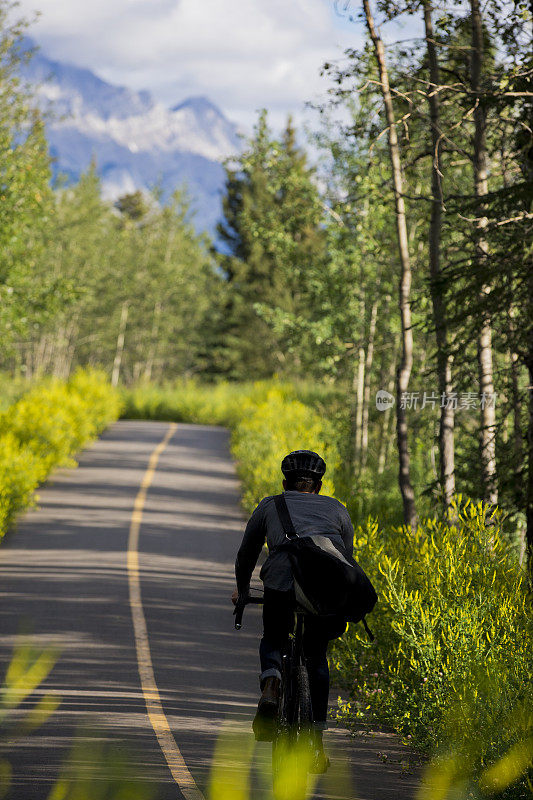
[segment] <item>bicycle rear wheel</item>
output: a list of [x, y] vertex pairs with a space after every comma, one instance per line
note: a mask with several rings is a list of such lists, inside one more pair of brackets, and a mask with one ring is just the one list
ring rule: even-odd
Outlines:
[[309, 679], [307, 669], [304, 665], [300, 665], [297, 669], [297, 697], [298, 717], [299, 729], [300, 733], [312, 730], [313, 718]]
[[298, 726], [297, 749], [299, 769], [302, 775], [307, 776], [311, 764], [313, 753], [313, 723], [312, 704], [310, 691], [309, 676], [305, 666], [299, 665], [297, 674], [298, 696]]
[[295, 715], [297, 711], [295, 704], [297, 695], [293, 672], [290, 665], [290, 656], [285, 655], [283, 661], [281, 693], [279, 714], [276, 733], [272, 745], [272, 768], [273, 792], [276, 800], [284, 800], [288, 797], [287, 776], [290, 771], [290, 754], [293, 748], [296, 737]]
[[282, 703], [278, 730], [273, 742], [272, 753], [273, 787], [275, 800], [305, 800], [307, 789], [307, 775], [310, 763], [312, 742], [312, 709], [308, 674], [304, 665], [299, 665], [287, 683], [288, 694]]

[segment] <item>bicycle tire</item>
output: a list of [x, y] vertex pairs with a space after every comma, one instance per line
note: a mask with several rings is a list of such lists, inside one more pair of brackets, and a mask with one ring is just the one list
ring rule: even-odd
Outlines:
[[298, 757], [300, 724], [299, 719], [299, 703], [300, 693], [298, 677], [298, 670], [292, 670], [290, 657], [285, 664], [286, 668], [283, 673], [282, 694], [277, 730], [272, 745], [272, 769], [273, 795], [276, 800], [305, 800], [307, 787], [307, 770], [302, 768]]
[[304, 665], [300, 665], [297, 670], [297, 692], [298, 720], [300, 731], [309, 731], [312, 729], [313, 719], [309, 677], [306, 667]]
[[280, 786], [280, 777], [283, 773], [284, 759], [289, 746], [289, 734], [291, 730], [290, 722], [292, 699], [292, 684], [291, 677], [290, 656], [284, 655], [282, 662], [282, 671], [281, 686], [279, 710], [275, 733], [272, 745], [272, 775], [274, 795], [276, 799], [282, 796], [283, 792], [277, 790]]
[[313, 755], [313, 717], [309, 678], [307, 670], [304, 665], [300, 665], [297, 672], [298, 692], [298, 730], [297, 751], [299, 763], [298, 768], [303, 780], [307, 781], [307, 774], [311, 767]]
[[290, 680], [286, 709], [289, 714], [289, 719], [283, 717], [283, 711], [281, 711], [277, 734], [274, 739], [272, 747], [272, 760], [273, 792], [275, 800], [304, 800], [307, 795], [307, 775], [311, 758], [313, 717], [308, 673], [305, 665], [299, 665]]

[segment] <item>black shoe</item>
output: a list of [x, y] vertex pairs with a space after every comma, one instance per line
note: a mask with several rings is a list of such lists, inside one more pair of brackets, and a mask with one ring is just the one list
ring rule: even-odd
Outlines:
[[258, 704], [258, 708], [254, 718], [252, 726], [256, 741], [273, 741], [276, 729], [280, 692], [280, 680], [276, 677], [270, 677], [265, 680], [263, 685], [261, 697]]

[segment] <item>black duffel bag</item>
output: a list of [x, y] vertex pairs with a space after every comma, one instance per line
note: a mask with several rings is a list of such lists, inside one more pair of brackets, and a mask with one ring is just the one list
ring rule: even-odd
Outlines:
[[377, 594], [370, 580], [362, 568], [352, 556], [346, 554], [343, 546], [326, 535], [316, 535], [298, 536], [293, 525], [284, 495], [282, 494], [274, 497], [276, 507], [287, 541], [275, 549], [287, 552], [290, 558], [297, 602], [311, 614], [322, 616], [337, 614], [343, 616], [346, 620], [356, 622], [362, 621], [370, 636], [364, 617], [374, 608], [377, 601]]

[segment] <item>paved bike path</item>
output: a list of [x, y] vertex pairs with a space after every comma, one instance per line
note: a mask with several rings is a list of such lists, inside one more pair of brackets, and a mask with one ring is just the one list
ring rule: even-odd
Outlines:
[[[45, 800], [77, 736], [91, 744], [81, 759], [91, 760], [98, 744], [110, 742], [124, 746], [130, 775], [152, 786], [161, 800], [205, 796], [215, 743], [228, 719], [241, 730], [248, 730], [257, 699], [257, 646], [261, 620], [257, 609], [247, 609], [243, 631], [234, 632], [228, 599], [233, 587], [233, 563], [244, 525], [234, 467], [230, 457], [227, 432], [219, 428], [179, 424], [173, 433], [166, 423], [121, 421], [81, 455], [78, 470], [60, 470], [40, 493], [39, 509], [26, 515], [0, 548], [0, 670], [3, 674], [21, 630], [31, 629], [33, 644], [56, 647], [61, 656], [42, 688], [63, 698], [59, 710], [38, 732], [2, 748], [14, 767], [10, 800]], [[417, 774], [404, 771], [409, 755], [392, 735], [381, 734], [350, 739], [342, 729], [327, 733], [338, 763], [350, 770], [350, 781], [334, 789], [318, 788], [316, 797], [368, 800], [409, 800], [415, 793]], [[141, 682], [131, 606], [131, 564], [127, 555], [134, 508], [152, 455], [165, 436], [169, 437], [147, 488], [139, 532], [138, 575], [147, 640], [162, 716], [147, 714], [146, 695], [153, 691]], [[241, 753], [235, 754], [235, 769], [244, 782], [249, 764]], [[171, 772], [168, 751], [175, 747], [185, 763]], [[269, 745], [258, 745], [255, 760], [267, 768]], [[269, 797], [260, 784], [254, 788], [253, 800]], [[187, 788], [189, 772], [199, 790]], [[168, 722], [168, 735], [160, 730]]]

